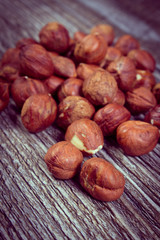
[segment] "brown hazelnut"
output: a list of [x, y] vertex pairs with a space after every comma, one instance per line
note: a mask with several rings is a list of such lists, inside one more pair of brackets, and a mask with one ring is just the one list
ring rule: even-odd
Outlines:
[[92, 64], [98, 64], [104, 57], [106, 53], [107, 47], [107, 45], [104, 38], [99, 34], [95, 33], [97, 34], [89, 34], [84, 37], [80, 42], [76, 43], [76, 45], [74, 51], [75, 58], [80, 62], [82, 62]]
[[92, 64], [80, 63], [77, 68], [77, 74], [78, 78], [82, 79], [83, 80], [87, 79], [88, 78], [93, 74], [95, 70], [99, 69], [99, 66], [98, 66], [94, 64]]
[[144, 121], [148, 122], [157, 127], [160, 128], [160, 105], [158, 105], [153, 108], [148, 111], [150, 112], [147, 112], [145, 116]]
[[11, 65], [16, 67], [19, 68], [19, 54], [20, 50], [16, 48], [10, 48], [6, 50], [2, 57], [1, 62], [1, 66], [7, 65]]
[[90, 33], [92, 33], [90, 34], [98, 33], [103, 36], [107, 44], [107, 45], [111, 45], [113, 42], [115, 35], [114, 30], [112, 26], [107, 24], [99, 24], [95, 26], [91, 29]]
[[85, 97], [94, 105], [105, 105], [108, 103], [112, 102], [112, 101], [116, 94], [118, 89], [117, 83], [115, 79], [110, 73], [103, 69], [98, 69], [87, 79], [84, 80], [82, 90]]
[[19, 40], [16, 44], [16, 48], [19, 48], [20, 49], [25, 46], [29, 44], [38, 44], [34, 39], [30, 38], [23, 38]]
[[9, 85], [8, 83], [0, 82], [0, 112], [2, 111], [8, 106], [9, 102], [9, 97], [10, 99], [9, 92]]
[[145, 70], [138, 70], [137, 68], [136, 73], [136, 78], [133, 84], [133, 88], [135, 88], [142, 87], [142, 86], [147, 88], [152, 89], [156, 82], [154, 75], [149, 71]]
[[67, 78], [72, 77], [76, 77], [77, 75], [75, 63], [70, 59], [66, 57], [62, 56], [53, 56], [53, 54], [50, 54], [52, 61], [54, 69], [54, 74], [61, 77], [65, 77]]
[[101, 108], [95, 113], [94, 118], [93, 120], [99, 125], [102, 131], [104, 136], [109, 136], [115, 133], [116, 129], [121, 123], [126, 121], [130, 119], [131, 118], [131, 114], [125, 107], [120, 105], [116, 103], [111, 103], [109, 104], [108, 104], [102, 108]]
[[125, 57], [123, 56], [119, 58], [119, 59], [112, 62], [111, 62], [107, 68], [107, 72], [108, 70], [115, 78], [118, 84], [118, 86], [121, 90], [125, 92], [130, 90], [131, 89], [132, 89], [133, 84], [136, 78], [136, 69], [133, 62], [132, 61], [129, 57]]
[[27, 98], [32, 95], [40, 93], [48, 93], [48, 91], [43, 82], [39, 80], [28, 78], [30, 77], [24, 76], [26, 77], [19, 77], [15, 80], [11, 86], [11, 93], [12, 97], [18, 108], [22, 108], [23, 105]]
[[64, 81], [60, 88], [58, 92], [58, 97], [59, 101], [62, 101], [65, 97], [70, 96], [82, 96], [82, 88], [83, 80], [76, 78], [68, 78], [68, 79]]
[[128, 53], [128, 57], [131, 58], [135, 65], [137, 69], [147, 70], [153, 72], [155, 69], [155, 60], [152, 55], [148, 52], [144, 50], [140, 49], [135, 49], [133, 50]]
[[58, 91], [59, 87], [61, 86], [64, 81], [64, 79], [53, 75], [48, 78], [44, 80], [44, 84], [46, 87], [49, 93], [54, 94]]
[[112, 103], [116, 103], [123, 106], [125, 103], [125, 96], [124, 92], [122, 92], [119, 88], [117, 92], [117, 93], [114, 98], [113, 97]]
[[80, 166], [83, 160], [83, 155], [74, 145], [69, 142], [66, 141], [62, 141], [55, 144], [49, 148], [44, 158], [45, 161], [50, 172], [52, 173], [55, 178], [62, 179], [69, 179], [75, 176], [76, 175], [80, 168]]
[[147, 112], [150, 109], [156, 106], [157, 102], [156, 99], [153, 94], [150, 90], [150, 89], [143, 87], [138, 87], [140, 88], [136, 88], [131, 91], [128, 91], [126, 94], [126, 104], [127, 108], [131, 111], [131, 113], [135, 115], [138, 114]]
[[30, 96], [25, 102], [22, 108], [21, 113], [21, 119], [24, 126], [28, 131], [34, 133], [39, 132], [47, 128], [48, 127], [55, 121], [57, 113], [57, 105], [55, 101], [51, 96], [50, 94], [37, 94]]
[[105, 159], [95, 157], [89, 159], [85, 161], [82, 167], [80, 174], [80, 183], [85, 190], [94, 198], [98, 200], [105, 201], [113, 201], [119, 199], [122, 194], [123, 194], [125, 185], [125, 180], [123, 174], [116, 169], [113, 165], [105, 160]]
[[156, 83], [153, 88], [152, 91], [156, 99], [158, 104], [160, 104], [160, 83]]
[[110, 63], [118, 59], [122, 56], [122, 54], [120, 50], [114, 47], [111, 47], [111, 46], [107, 48], [107, 50], [106, 54], [104, 58], [100, 64], [100, 67], [107, 68]]
[[32, 78], [39, 79], [44, 79], [50, 77], [53, 73], [54, 67], [53, 69], [53, 64], [51, 58], [49, 54], [41, 45], [37, 44], [31, 44], [24, 46], [20, 51], [20, 65], [21, 75], [25, 75]]
[[0, 68], [0, 77], [6, 82], [11, 83], [15, 81], [15, 80], [19, 75], [19, 67], [16, 66], [12, 64], [6, 64], [1, 67]]
[[74, 121], [82, 118], [86, 118], [91, 119], [95, 112], [95, 108], [94, 107], [86, 98], [79, 96], [69, 96], [62, 100], [58, 106], [58, 111], [57, 124], [61, 127], [65, 129]]
[[114, 46], [119, 49], [122, 53], [122, 54], [126, 56], [132, 49], [139, 49], [140, 45], [137, 39], [136, 39], [132, 36], [127, 34], [125, 35], [124, 35], [120, 37], [119, 37]]
[[67, 29], [61, 24], [57, 22], [50, 22], [44, 26], [41, 30], [39, 34], [40, 42], [46, 49], [50, 51], [54, 51], [59, 53], [63, 53], [68, 49], [69, 45], [69, 33]]
[[104, 143], [104, 139], [103, 134], [99, 126], [93, 121], [89, 119], [85, 118], [84, 119], [80, 119], [73, 122], [69, 125], [66, 131], [65, 138], [66, 141], [69, 141], [74, 145], [80, 150], [88, 155], [91, 155], [96, 153], [103, 148]]
[[117, 142], [118, 142], [120, 146], [127, 155], [134, 156], [138, 156], [149, 153], [149, 152], [153, 150], [157, 143], [159, 138], [159, 132], [158, 128], [154, 126], [149, 123], [137, 120], [131, 120], [124, 122], [118, 126], [117, 131]]

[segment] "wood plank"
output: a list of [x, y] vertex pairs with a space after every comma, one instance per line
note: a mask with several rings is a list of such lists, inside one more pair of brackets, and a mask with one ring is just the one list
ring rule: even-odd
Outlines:
[[[159, 201], [160, 195], [160, 144], [158, 143], [155, 149], [148, 154], [140, 157], [130, 157], [124, 154], [116, 142], [114, 138], [105, 138], [104, 148], [94, 156], [105, 158], [124, 174], [126, 181], [124, 194], [116, 201], [107, 203], [98, 201], [89, 196], [80, 186], [78, 176], [64, 181], [55, 179], [48, 170], [43, 158], [48, 148], [53, 144], [64, 139], [64, 132], [54, 124], [41, 133], [31, 134], [23, 127], [20, 116], [12, 98], [8, 106], [0, 115], [0, 230], [0, 239], [6, 240], [33, 239], [56, 239], [60, 240], [69, 239], [99, 239], [146, 240], [158, 240], [160, 236], [160, 205]], [[92, 26], [100, 22], [106, 22], [113, 25], [117, 37], [127, 32], [133, 34], [140, 42], [142, 46], [153, 54], [157, 62], [155, 74], [156, 80], [160, 82], [160, 56], [157, 50], [160, 46], [160, 31], [159, 27], [160, 19], [160, 4], [157, 0], [153, 5], [150, 0], [142, 1], [135, 0], [134, 3], [126, 1], [95, 0], [91, 1], [80, 0], [76, 1], [68, 0], [44, 0], [40, 1], [34, 0], [27, 1], [19, 0], [14, 1], [6, 0], [0, 0], [0, 24], [1, 28], [0, 43], [0, 57], [8, 47], [14, 47], [15, 43], [22, 37], [32, 37], [38, 40], [38, 32], [48, 21], [58, 21], [65, 25], [72, 36], [75, 31], [80, 30], [87, 33]]]

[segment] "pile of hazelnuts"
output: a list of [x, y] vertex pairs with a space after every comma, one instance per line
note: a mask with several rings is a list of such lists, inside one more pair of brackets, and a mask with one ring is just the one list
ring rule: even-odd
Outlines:
[[[132, 156], [139, 156], [152, 151], [158, 142], [159, 138], [160, 116], [160, 83], [156, 83], [153, 73], [155, 69], [155, 60], [149, 52], [141, 48], [137, 39], [130, 35], [123, 35], [115, 41], [115, 33], [113, 27], [107, 24], [100, 24], [93, 27], [88, 34], [79, 31], [75, 32], [72, 39], [69, 35], [68, 30], [61, 24], [57, 22], [50, 22], [39, 31], [39, 42], [30, 38], [24, 38], [18, 41], [14, 48], [9, 48], [2, 57], [0, 64], [0, 111], [4, 110], [7, 106], [11, 97], [20, 111], [22, 123], [29, 132], [36, 133], [46, 129], [54, 123], [65, 131], [64, 141], [58, 142], [49, 148], [44, 158], [49, 170], [56, 179], [70, 179], [79, 173], [80, 184], [93, 198], [104, 201], [112, 201], [118, 199], [124, 191], [125, 180], [123, 175], [110, 163], [103, 159], [92, 156], [103, 148], [105, 137], [114, 136], [125, 154]], [[85, 155], [91, 157], [82, 164]]]

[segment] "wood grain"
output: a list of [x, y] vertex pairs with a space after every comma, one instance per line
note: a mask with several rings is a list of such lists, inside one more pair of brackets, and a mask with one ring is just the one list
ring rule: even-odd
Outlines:
[[[64, 139], [64, 132], [54, 125], [37, 134], [31, 134], [22, 126], [20, 115], [12, 99], [8, 106], [0, 115], [0, 213], [0, 239], [6, 240], [33, 239], [42, 240], [56, 239], [60, 240], [73, 239], [82, 239], [91, 240], [95, 239], [116, 240], [158, 240], [160, 236], [160, 144], [158, 143], [155, 149], [148, 154], [140, 157], [129, 157], [124, 154], [113, 138], [105, 138], [105, 146], [96, 156], [105, 158], [124, 174], [126, 181], [124, 194], [116, 201], [107, 203], [98, 201], [89, 196], [80, 186], [78, 176], [71, 180], [61, 181], [54, 178], [49, 172], [43, 158], [48, 148], [53, 144]], [[117, 37], [125, 33], [130, 33], [138, 39], [143, 47], [154, 55], [157, 64], [155, 74], [156, 80], [160, 82], [160, 55], [157, 49], [160, 49], [160, 2], [145, 0], [125, 1], [95, 0], [91, 1], [81, 0], [77, 1], [67, 0], [44, 0], [40, 1], [32, 0], [27, 1], [19, 0], [0, 0], [0, 24], [1, 28], [0, 41], [0, 57], [8, 47], [14, 47], [17, 41], [23, 37], [31, 37], [37, 40], [40, 29], [49, 21], [58, 21], [65, 25], [72, 36], [75, 31], [80, 30], [87, 33], [93, 25], [103, 22], [113, 25]]]

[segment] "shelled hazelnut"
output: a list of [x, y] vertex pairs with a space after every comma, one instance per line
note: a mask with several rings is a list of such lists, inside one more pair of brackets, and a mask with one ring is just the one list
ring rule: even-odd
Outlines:
[[104, 139], [103, 134], [99, 126], [92, 120], [85, 118], [74, 121], [70, 124], [67, 129], [65, 135], [65, 140], [68, 141], [69, 141], [74, 145], [80, 150], [88, 155], [92, 155], [96, 153], [103, 148], [104, 143]]
[[137, 39], [130, 35], [126, 34], [124, 35], [123, 35], [120, 37], [119, 37], [114, 46], [120, 50], [122, 54], [126, 56], [131, 50], [135, 49], [139, 49], [140, 47], [139, 41]]
[[103, 69], [97, 69], [89, 78], [84, 80], [82, 90], [85, 97], [94, 105], [104, 105], [111, 102], [115, 96], [118, 90], [118, 88], [117, 83], [115, 79], [110, 73]]
[[80, 63], [77, 68], [77, 77], [83, 80], [88, 79], [94, 72], [94, 71], [98, 69], [99, 67], [98, 65], [92, 64]]
[[152, 91], [156, 99], [158, 104], [160, 104], [160, 83], [156, 83], [153, 88]]
[[76, 120], [80, 119], [85, 118], [91, 119], [95, 112], [95, 108], [94, 107], [86, 98], [79, 96], [68, 96], [62, 100], [58, 106], [58, 110], [57, 123], [59, 127], [66, 129], [70, 124]]
[[116, 129], [121, 123], [126, 121], [130, 119], [131, 118], [131, 114], [125, 107], [120, 105], [116, 103], [110, 103], [108, 104], [102, 108], [99, 109], [95, 114], [93, 119], [100, 127], [102, 131], [104, 136], [109, 136], [114, 134], [116, 130]]
[[8, 106], [9, 102], [9, 97], [10, 99], [9, 92], [9, 85], [8, 83], [0, 82], [0, 112], [2, 111]]
[[64, 81], [64, 79], [53, 75], [48, 78], [43, 81], [45, 82], [43, 82], [47, 89], [49, 93], [53, 95], [57, 93], [55, 92], [57, 92], [59, 88], [62, 84]]
[[112, 26], [108, 24], [99, 24], [95, 26], [90, 30], [91, 35], [92, 34], [97, 33], [103, 36], [107, 44], [107, 45], [111, 45], [113, 42], [115, 35], [114, 30]]
[[118, 49], [112, 46], [111, 46], [107, 48], [107, 51], [105, 56], [103, 60], [101, 61], [100, 66], [100, 67], [105, 68], [112, 62], [118, 60], [122, 55], [121, 51]]
[[81, 165], [83, 159], [83, 155], [80, 150], [77, 149], [74, 145], [69, 142], [65, 141], [60, 141], [49, 148], [44, 158], [45, 161], [50, 172], [52, 173], [55, 178], [62, 179], [69, 179], [73, 177], [77, 174], [80, 169], [80, 165]]
[[150, 71], [146, 70], [142, 70], [136, 69], [136, 78], [133, 84], [133, 88], [144, 87], [151, 89], [153, 88], [156, 83], [156, 81], [154, 76]]
[[132, 156], [140, 156], [148, 153], [153, 150], [157, 143], [159, 138], [159, 132], [158, 128], [154, 126], [149, 123], [137, 120], [130, 120], [125, 122], [124, 122], [118, 126], [117, 131], [117, 141], [119, 145], [123, 150], [125, 154]]
[[40, 132], [48, 127], [55, 121], [57, 113], [57, 106], [56, 101], [52, 98], [50, 94], [37, 94], [33, 95], [28, 98], [27, 99], [24, 104], [21, 111], [21, 119], [24, 126], [29, 132], [34, 133]]
[[105, 160], [105, 159], [95, 157], [87, 160], [85, 162], [82, 167], [80, 174], [80, 183], [85, 190], [94, 198], [98, 200], [105, 201], [113, 201], [119, 198], [123, 193], [125, 184], [125, 180], [123, 174], [116, 169], [113, 165]]
[[148, 111], [145, 115], [144, 121], [148, 122], [157, 127], [160, 128], [160, 105], [157, 105], [153, 108], [149, 110], [151, 111]]

